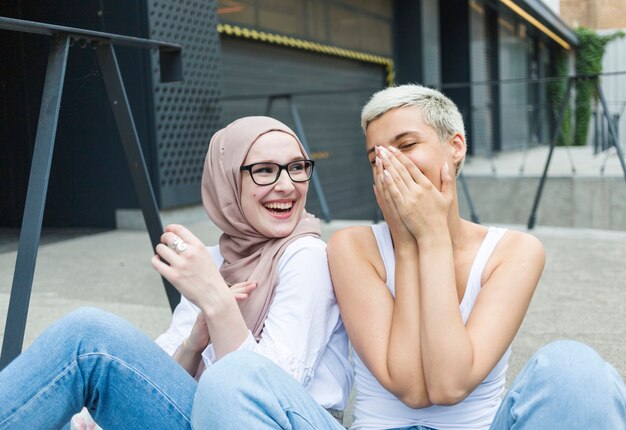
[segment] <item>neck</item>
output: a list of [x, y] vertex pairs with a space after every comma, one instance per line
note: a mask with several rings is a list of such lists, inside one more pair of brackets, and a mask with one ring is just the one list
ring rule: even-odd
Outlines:
[[456, 183], [454, 186], [454, 198], [448, 214], [448, 227], [453, 247], [453, 249], [458, 249], [467, 245], [467, 238], [470, 232], [469, 228], [472, 224], [461, 218], [459, 210], [458, 196], [456, 192]]

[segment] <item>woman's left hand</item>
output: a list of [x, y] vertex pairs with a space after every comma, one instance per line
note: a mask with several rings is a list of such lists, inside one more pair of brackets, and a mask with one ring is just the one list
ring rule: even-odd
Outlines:
[[399, 151], [392, 151], [386, 148], [381, 148], [381, 156], [384, 169], [385, 185], [395, 205], [402, 220], [418, 241], [447, 229], [447, 217], [453, 201], [452, 184], [453, 180], [449, 171], [449, 167], [447, 163], [441, 168], [441, 186], [439, 190], [419, 169], [411, 160]]
[[161, 243], [156, 246], [156, 255], [151, 258], [152, 266], [174, 286], [177, 290], [198, 307], [204, 309], [204, 305], [209, 304], [217, 298], [223, 297], [227, 294], [231, 295], [229, 289], [215, 265], [208, 251], [203, 243], [187, 229], [181, 225], [173, 224], [165, 227], [165, 231], [161, 237]]

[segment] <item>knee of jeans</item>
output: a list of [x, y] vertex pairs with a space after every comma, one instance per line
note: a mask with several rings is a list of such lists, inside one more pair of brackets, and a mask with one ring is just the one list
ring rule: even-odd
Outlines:
[[539, 373], [542, 379], [552, 380], [556, 383], [568, 381], [579, 378], [583, 375], [590, 375], [599, 370], [600, 372], [605, 366], [605, 362], [593, 348], [581, 342], [570, 340], [558, 340], [550, 343], [540, 349], [533, 358], [535, 362], [535, 374]]
[[242, 394], [246, 389], [252, 385], [251, 382], [263, 374], [262, 370], [266, 365], [267, 359], [260, 355], [249, 351], [235, 351], [230, 353], [205, 370], [199, 382], [196, 394], [206, 398], [215, 396], [217, 400], [232, 396], [236, 396]]
[[117, 317], [111, 313], [92, 307], [82, 307], [73, 311], [64, 317], [59, 321], [59, 325], [67, 331], [70, 336], [82, 338], [82, 337], [93, 338], [99, 334], [104, 332], [109, 333], [116, 331], [116, 325]]

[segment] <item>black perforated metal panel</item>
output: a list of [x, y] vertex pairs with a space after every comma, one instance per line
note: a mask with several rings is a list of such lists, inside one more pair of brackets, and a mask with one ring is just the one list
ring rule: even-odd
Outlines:
[[183, 61], [184, 81], [175, 83], [160, 83], [157, 53], [153, 54], [152, 65], [154, 92], [155, 123], [160, 192], [160, 207], [165, 208], [200, 202], [200, 184], [204, 159], [211, 136], [219, 128], [221, 112], [220, 96], [219, 40], [217, 26], [216, 1], [188, 0], [174, 2], [170, 0], [148, 0], [150, 38], [183, 44]]

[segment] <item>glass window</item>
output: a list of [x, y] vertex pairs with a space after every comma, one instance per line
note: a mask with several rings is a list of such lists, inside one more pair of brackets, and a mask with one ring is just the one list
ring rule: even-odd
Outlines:
[[344, 48], [385, 55], [391, 55], [391, 17], [392, 13], [391, 0], [218, 0], [218, 19], [222, 22], [231, 23], [261, 30], [294, 36]]
[[341, 2], [354, 6], [356, 8], [364, 10], [378, 15], [382, 17], [392, 19], [392, 13], [391, 2], [386, 0], [341, 0]]
[[382, 19], [375, 18], [370, 15], [365, 15], [354, 9], [344, 7], [340, 5], [331, 5], [329, 12], [329, 23], [330, 43], [334, 45], [367, 52], [389, 55], [391, 51], [391, 32], [390, 23]]
[[243, 24], [250, 26], [256, 26], [255, 9], [255, 0], [218, 0], [217, 12], [219, 21], [231, 22]]
[[359, 31], [358, 24], [359, 26], [358, 17], [354, 12], [337, 5], [331, 5], [329, 12], [329, 30], [331, 42], [337, 45], [353, 49], [359, 49], [359, 39], [358, 37]]
[[314, 0], [307, 0], [307, 36], [311, 39], [319, 41], [327, 41], [327, 35], [325, 6], [325, 2]]
[[383, 21], [365, 16], [361, 16], [359, 20], [360, 36], [360, 50], [368, 52], [373, 52], [381, 54], [390, 55], [391, 51], [391, 29], [389, 24]]
[[303, 1], [283, 0], [264, 0], [259, 2], [259, 27], [285, 34], [304, 36], [304, 28], [303, 5]]

